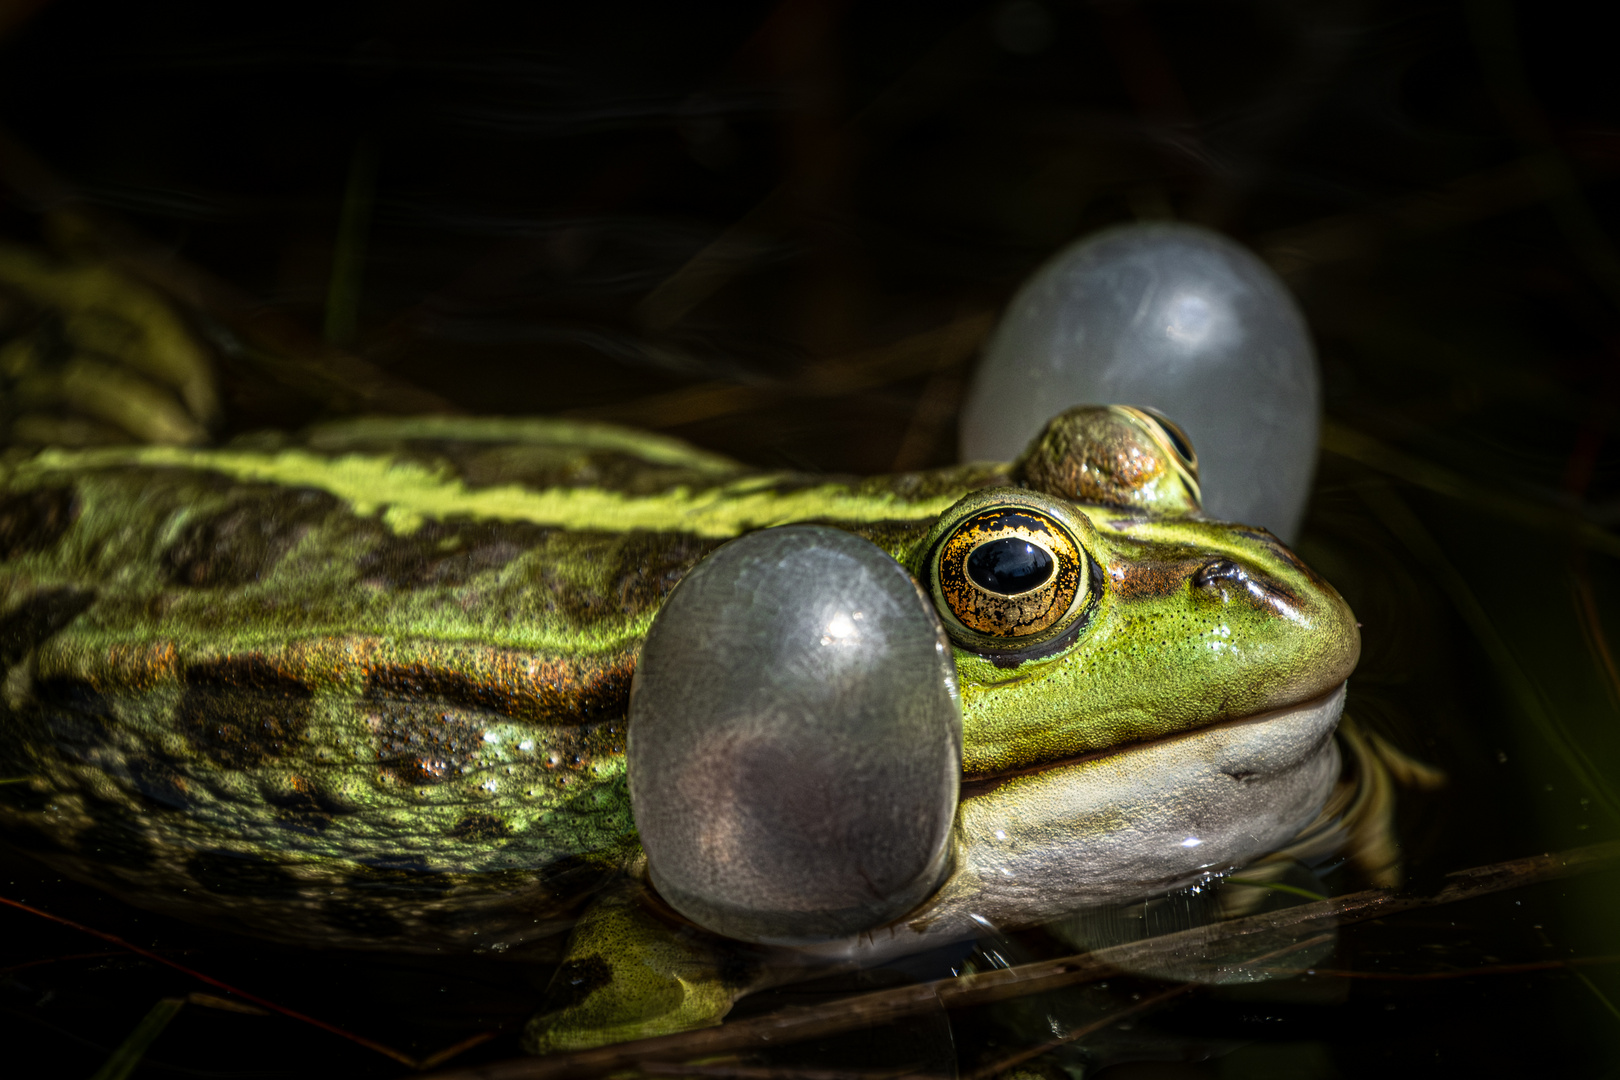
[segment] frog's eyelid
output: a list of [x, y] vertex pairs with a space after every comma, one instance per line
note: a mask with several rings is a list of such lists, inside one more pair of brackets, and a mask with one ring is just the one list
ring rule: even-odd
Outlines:
[[1192, 442], [1180, 426], [1163, 413], [1150, 407], [1142, 407], [1138, 410], [1157, 425], [1172, 449], [1182, 461], [1196, 476], [1197, 466], [1197, 454]]

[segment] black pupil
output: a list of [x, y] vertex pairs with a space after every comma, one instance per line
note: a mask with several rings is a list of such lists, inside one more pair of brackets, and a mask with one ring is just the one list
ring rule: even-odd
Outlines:
[[1052, 575], [1053, 559], [1048, 552], [1020, 537], [1007, 537], [984, 543], [969, 553], [966, 562], [966, 571], [973, 581], [988, 591], [1005, 595], [1019, 594], [1042, 585]]

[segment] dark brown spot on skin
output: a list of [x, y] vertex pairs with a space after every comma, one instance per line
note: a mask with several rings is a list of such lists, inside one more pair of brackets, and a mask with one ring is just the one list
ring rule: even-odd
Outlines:
[[525, 522], [428, 522], [407, 536], [388, 535], [358, 563], [360, 579], [392, 588], [414, 589], [432, 586], [457, 586], [486, 571], [497, 570], [543, 541], [553, 530]]
[[277, 808], [276, 821], [279, 826], [308, 835], [318, 834], [326, 829], [337, 816], [350, 812], [349, 808], [333, 800], [304, 781], [294, 777], [294, 791], [268, 795], [265, 800]]
[[660, 605], [679, 581], [703, 558], [719, 546], [720, 541], [683, 534], [656, 534], [633, 532], [626, 535], [618, 547], [612, 587], [623, 614], [633, 616]]
[[719, 540], [678, 533], [633, 531], [619, 536], [602, 537], [601, 551], [580, 555], [609, 565], [606, 587], [584, 586], [568, 578], [547, 576], [539, 585], [552, 593], [558, 609], [575, 623], [586, 624], [607, 619], [633, 618], [656, 608], [689, 570], [720, 544]]
[[477, 762], [489, 718], [475, 711], [447, 706], [443, 701], [423, 700], [410, 697], [374, 697], [368, 703], [368, 711], [375, 729], [379, 761], [384, 771], [402, 783], [413, 785], [435, 785], [458, 777]]
[[157, 757], [134, 757], [126, 761], [132, 786], [146, 800], [167, 809], [186, 810], [191, 802], [186, 793], [186, 782], [184, 778], [171, 762]]
[[578, 1005], [596, 991], [610, 984], [613, 978], [611, 964], [597, 953], [565, 961], [555, 972], [546, 992], [541, 1009], [542, 1014], [559, 1012]]
[[77, 518], [79, 507], [74, 492], [68, 488], [48, 487], [10, 495], [0, 500], [0, 560], [8, 560], [24, 554], [42, 551], [56, 543]]
[[1206, 560], [1200, 558], [1170, 559], [1163, 560], [1144, 557], [1139, 559], [1122, 561], [1111, 576], [1114, 591], [1122, 599], [1128, 601], [1159, 599], [1170, 596], [1182, 589], [1187, 580], [1203, 566]]
[[239, 769], [253, 768], [297, 752], [303, 744], [309, 716], [311, 692], [301, 681], [281, 673], [260, 657], [225, 658], [188, 667], [184, 679], [189, 685], [176, 711], [176, 724], [200, 752], [219, 765]]
[[264, 657], [251, 655], [230, 656], [196, 662], [185, 669], [183, 679], [189, 686], [236, 690], [252, 690], [272, 692], [300, 692], [307, 697], [310, 692], [309, 688]]
[[821, 525], [838, 528], [867, 540], [894, 556], [901, 557], [926, 533], [933, 522], [926, 519], [922, 521], [890, 520], [857, 523], [827, 518], [805, 519], [794, 524]]
[[633, 672], [633, 657], [627, 654], [608, 658], [608, 662], [562, 660], [533, 664], [533, 673], [513, 662], [523, 658], [505, 655], [491, 658], [502, 662], [486, 671], [464, 672], [431, 665], [395, 665], [378, 667], [367, 679], [367, 697], [433, 700], [453, 708], [490, 710], [507, 717], [541, 720], [558, 724], [577, 724], [622, 718], [627, 712], [629, 690]]
[[37, 591], [0, 617], [0, 668], [7, 668], [16, 663], [51, 636], [68, 625], [95, 600], [95, 595], [92, 591], [64, 587]]
[[503, 820], [487, 813], [471, 813], [464, 816], [450, 831], [449, 836], [457, 840], [484, 841], [509, 837], [511, 833], [510, 826]]
[[[993, 486], [1009, 486], [1015, 483], [1007, 463], [976, 462], [955, 467], [866, 478], [854, 481], [853, 489], [858, 495], [869, 496], [890, 495], [911, 502], [923, 501]], [[857, 532], [862, 526], [845, 523], [841, 526]], [[826, 478], [818, 478], [818, 482], [825, 482]]]
[[239, 586], [261, 580], [311, 526], [332, 512], [339, 504], [328, 492], [262, 486], [245, 489], [231, 505], [219, 511], [187, 521], [179, 536], [164, 553], [161, 561], [172, 583], [196, 588]]

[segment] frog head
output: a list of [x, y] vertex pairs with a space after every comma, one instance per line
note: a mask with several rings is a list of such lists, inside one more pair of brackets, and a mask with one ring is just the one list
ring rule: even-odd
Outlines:
[[1054, 419], [1013, 469], [1020, 486], [980, 489], [941, 515], [909, 561], [914, 574], [926, 583], [954, 647], [964, 697], [964, 773], [970, 781], [1154, 740], [1317, 699], [1345, 682], [1359, 656], [1359, 630], [1350, 609], [1332, 587], [1264, 528], [1207, 520], [1200, 508], [1196, 459], [1184, 436], [1167, 421], [1143, 410], [1117, 406], [1075, 409]]
[[1241, 865], [1288, 840], [1317, 814], [1339, 772], [1334, 730], [1360, 649], [1358, 623], [1337, 591], [1263, 528], [1209, 520], [1201, 511], [1196, 458], [1184, 435], [1166, 419], [1143, 410], [1115, 407], [1074, 409], [1053, 420], [1011, 472], [1021, 486], [980, 489], [944, 513], [913, 553], [909, 566], [928, 587], [954, 648], [963, 708], [963, 785], [956, 826], [954, 875], [920, 912], [901, 922], [917, 932], [944, 931], [974, 918], [1029, 923], [1089, 902], [1131, 898]]
[[[1337, 593], [1264, 529], [1208, 520], [1201, 510], [1197, 458], [1175, 425], [1143, 409], [1116, 407], [1074, 409], [1055, 419], [996, 486], [977, 488], [883, 552], [867, 544], [870, 571], [887, 581], [889, 611], [913, 602], [927, 628], [904, 667], [955, 719], [959, 687], [961, 765], [945, 775], [957, 810], [936, 833], [942, 851], [896, 851], [920, 869], [894, 889], [874, 889], [880, 875], [866, 855], [937, 809], [937, 800], [872, 799], [869, 810], [894, 823], [828, 850], [849, 881], [826, 885], [828, 896], [851, 896], [839, 912], [889, 910], [884, 923], [843, 942], [795, 932], [808, 889], [823, 887], [817, 853], [832, 833], [822, 816], [847, 800], [808, 816], [799, 809], [886, 757], [905, 756], [919, 737], [879, 743], [847, 730], [852, 696], [883, 697], [909, 674], [869, 663], [799, 679], [826, 658], [826, 598], [869, 572], [810, 560], [783, 574], [791, 558], [761, 534], [741, 540], [774, 577], [724, 583], [719, 552], [676, 590], [647, 640], [637, 683], [680, 688], [663, 699], [676, 714], [747, 714], [742, 729], [642, 759], [690, 793], [676, 817], [694, 821], [688, 876], [700, 891], [740, 867], [738, 882], [758, 879], [775, 820], [785, 823], [778, 872], [800, 882], [775, 900], [783, 915], [746, 932], [754, 914], [724, 887], [714, 890], [722, 932], [838, 950], [918, 946], [925, 939], [972, 932], [984, 920], [1031, 924], [1093, 900], [1123, 899], [1239, 865], [1286, 841], [1318, 812], [1338, 772], [1332, 735], [1360, 644], [1353, 616]], [[846, 717], [807, 740], [805, 721], [791, 720], [792, 752], [772, 751], [779, 765], [725, 791], [764, 793], [756, 804], [734, 794], [702, 813], [717, 745], [754, 747], [778, 730], [780, 671]], [[671, 818], [642, 795], [658, 785], [635, 759], [655, 731], [632, 695], [630, 790], [656, 882], [678, 908], [683, 890], [659, 849]], [[726, 640], [771, 641], [771, 655], [738, 665], [668, 642], [725, 624]], [[796, 618], [742, 631], [764, 609], [775, 619], [790, 594], [806, 604], [804, 653], [773, 651]], [[716, 607], [680, 631], [664, 621], [700, 589], [742, 597], [736, 608]], [[717, 679], [746, 686], [749, 704], [693, 705]], [[717, 834], [753, 837], [712, 866]], [[877, 618], [877, 593], [844, 606]], [[929, 763], [914, 771], [929, 792], [938, 775]], [[935, 762], [931, 744], [917, 747], [919, 761]], [[859, 545], [805, 535], [811, 545]], [[661, 659], [678, 652], [685, 658], [673, 669]], [[895, 715], [917, 719], [903, 702]]]

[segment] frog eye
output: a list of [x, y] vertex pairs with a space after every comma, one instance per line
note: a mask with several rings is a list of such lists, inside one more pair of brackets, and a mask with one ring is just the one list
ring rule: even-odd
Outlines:
[[1149, 428], [1162, 435], [1162, 442], [1175, 452], [1181, 463], [1191, 474], [1192, 479], [1196, 482], [1198, 478], [1198, 461], [1196, 452], [1190, 440], [1180, 426], [1156, 409], [1140, 407], [1136, 410], [1142, 415]]
[[934, 598], [950, 635], [964, 646], [994, 650], [1020, 649], [1049, 640], [1068, 629], [1086, 604], [1089, 580], [1089, 561], [1073, 534], [1057, 517], [1032, 506], [1016, 504], [976, 507], [951, 526], [933, 552], [931, 570]]

